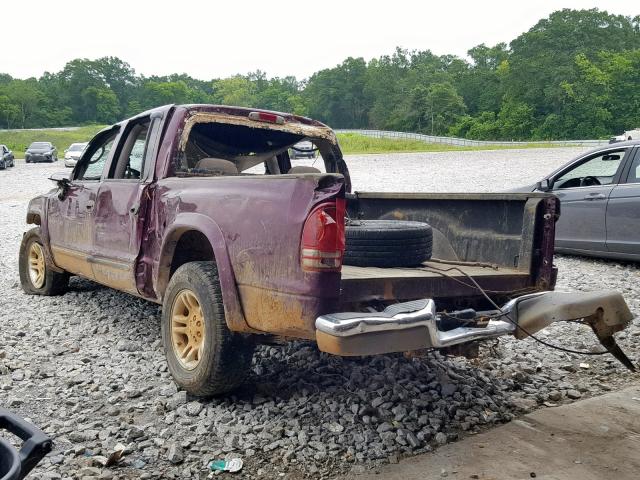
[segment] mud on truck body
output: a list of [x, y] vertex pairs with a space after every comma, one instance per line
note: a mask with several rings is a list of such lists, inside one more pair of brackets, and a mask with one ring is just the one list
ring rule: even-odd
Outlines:
[[[316, 341], [320, 350], [340, 356], [368, 355], [436, 348], [457, 349], [506, 334], [524, 338], [557, 320], [580, 320], [591, 326], [608, 351], [633, 367], [614, 342], [613, 335], [633, 319], [623, 297], [616, 292], [553, 293], [557, 270], [553, 265], [554, 226], [559, 214], [558, 200], [551, 194], [453, 194], [352, 192], [350, 175], [333, 131], [322, 123], [295, 115], [251, 109], [206, 105], [171, 106], [146, 112], [101, 131], [88, 145], [69, 178], [55, 175], [56, 189], [29, 202], [27, 222], [36, 226], [25, 234], [20, 251], [21, 284], [27, 293], [50, 295], [64, 292], [70, 275], [78, 275], [162, 305], [162, 337], [169, 368], [178, 385], [195, 395], [218, 395], [238, 386], [249, 369], [255, 344], [301, 339]], [[287, 151], [301, 140], [310, 140], [321, 155], [312, 165], [295, 165]], [[418, 239], [409, 232], [391, 232], [396, 225], [423, 225], [428, 237]]]

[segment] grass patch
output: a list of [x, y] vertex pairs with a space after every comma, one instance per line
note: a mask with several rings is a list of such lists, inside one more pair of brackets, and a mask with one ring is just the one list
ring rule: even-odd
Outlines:
[[24, 152], [33, 141], [51, 142], [58, 148], [58, 157], [63, 158], [65, 149], [72, 143], [87, 142], [99, 131], [105, 127], [98, 125], [90, 125], [71, 130], [44, 129], [30, 130], [8, 130], [0, 131], [0, 144], [6, 144], [9, 149], [13, 151], [16, 158], [24, 158]]
[[533, 148], [554, 148], [568, 146], [556, 143], [551, 143], [537, 144], [533, 143], [527, 144], [521, 144], [510, 146], [497, 145], [477, 146], [459, 146], [437, 143], [428, 143], [418, 140], [395, 138], [377, 138], [351, 133], [339, 133], [337, 135], [342, 152], [348, 154], [386, 153], [403, 152], [434, 152], [457, 151], [497, 150], [510, 149]]
[[[534, 144], [526, 144], [510, 146], [457, 146], [438, 143], [428, 143], [418, 140], [394, 138], [377, 138], [351, 133], [338, 133], [338, 138], [342, 151], [346, 154], [390, 153], [399, 152], [431, 152], [510, 149], [517, 148], [542, 148], [559, 147], [564, 146], [556, 143]], [[99, 131], [105, 127], [100, 125], [89, 125], [70, 130], [43, 129], [31, 130], [14, 130], [0, 131], [0, 144], [5, 144], [13, 151], [16, 158], [24, 158], [24, 151], [33, 141], [50, 141], [58, 148], [58, 157], [63, 159], [63, 151], [72, 143], [87, 142]]]

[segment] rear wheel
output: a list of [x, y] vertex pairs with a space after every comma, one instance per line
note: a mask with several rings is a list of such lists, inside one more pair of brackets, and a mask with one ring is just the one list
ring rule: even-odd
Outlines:
[[227, 327], [216, 265], [209, 261], [198, 261], [185, 264], [178, 268], [171, 278], [165, 294], [162, 315], [162, 334], [165, 352], [170, 372], [178, 385], [191, 394], [203, 397], [218, 395], [231, 391], [242, 383], [250, 368], [255, 344], [245, 335], [231, 332]]
[[66, 272], [62, 273], [54, 271], [47, 264], [40, 228], [37, 227], [30, 230], [24, 234], [19, 253], [19, 272], [21, 284], [24, 291], [29, 294], [40, 295], [58, 295], [64, 293], [68, 285], [69, 276]]

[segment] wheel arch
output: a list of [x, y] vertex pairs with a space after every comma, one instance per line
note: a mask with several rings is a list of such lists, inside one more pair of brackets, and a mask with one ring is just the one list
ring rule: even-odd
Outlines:
[[226, 323], [231, 331], [253, 331], [247, 324], [243, 312], [232, 266], [223, 233], [217, 224], [209, 217], [196, 213], [184, 213], [178, 215], [165, 235], [162, 244], [156, 287], [156, 291], [162, 300], [171, 277], [177, 268], [183, 264], [191, 261], [210, 260], [216, 262], [223, 301]]
[[42, 226], [42, 220], [44, 213], [44, 199], [41, 197], [36, 197], [30, 201], [28, 207], [26, 217], [26, 223], [35, 225]]

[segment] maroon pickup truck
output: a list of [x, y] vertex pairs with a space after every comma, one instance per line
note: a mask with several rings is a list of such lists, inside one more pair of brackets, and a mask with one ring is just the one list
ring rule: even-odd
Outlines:
[[[436, 348], [458, 351], [481, 340], [509, 334], [523, 339], [557, 320], [579, 320], [592, 327], [606, 349], [633, 367], [616, 345], [612, 334], [626, 327], [633, 318], [622, 296], [616, 292], [553, 293], [556, 271], [552, 264], [555, 222], [559, 214], [557, 198], [545, 193], [507, 194], [352, 193], [350, 175], [333, 131], [322, 123], [299, 116], [253, 109], [205, 105], [161, 106], [102, 130], [88, 145], [70, 176], [53, 176], [58, 188], [29, 202], [27, 223], [37, 225], [24, 235], [20, 251], [21, 287], [29, 294], [55, 295], [64, 292], [70, 275], [78, 275], [163, 305], [162, 334], [169, 368], [179, 386], [200, 397], [223, 393], [238, 386], [250, 366], [254, 345], [297, 339], [315, 340], [320, 350], [338, 355], [366, 355]], [[288, 153], [299, 141], [311, 141], [320, 157], [299, 165]]]

